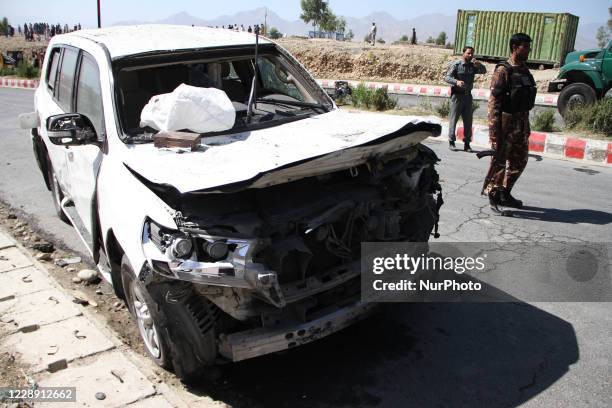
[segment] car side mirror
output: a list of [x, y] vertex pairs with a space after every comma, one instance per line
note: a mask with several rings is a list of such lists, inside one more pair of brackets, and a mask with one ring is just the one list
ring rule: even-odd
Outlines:
[[96, 132], [91, 122], [86, 116], [76, 113], [70, 113], [51, 116], [47, 119], [47, 133], [50, 140], [53, 144], [66, 146], [98, 143]]

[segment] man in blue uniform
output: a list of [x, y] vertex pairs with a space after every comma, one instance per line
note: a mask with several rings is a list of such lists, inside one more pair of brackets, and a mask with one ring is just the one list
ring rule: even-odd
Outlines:
[[479, 62], [473, 59], [474, 51], [473, 47], [467, 46], [463, 48], [462, 59], [456, 61], [451, 64], [444, 80], [451, 85], [451, 103], [449, 129], [449, 148], [454, 151], [456, 138], [455, 133], [455, 129], [457, 121], [461, 116], [464, 127], [464, 151], [472, 152], [470, 145], [472, 133], [472, 120], [473, 116], [472, 99], [471, 91], [472, 91], [475, 74], [482, 74], [486, 73], [486, 67]]

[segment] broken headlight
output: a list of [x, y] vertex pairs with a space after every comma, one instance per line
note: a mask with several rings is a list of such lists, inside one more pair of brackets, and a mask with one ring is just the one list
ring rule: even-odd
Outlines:
[[192, 237], [187, 234], [180, 231], [170, 229], [163, 227], [152, 221], [150, 219], [145, 225], [145, 233], [148, 233], [148, 238], [154, 243], [156, 247], [170, 259], [188, 259], [192, 256], [194, 247]]

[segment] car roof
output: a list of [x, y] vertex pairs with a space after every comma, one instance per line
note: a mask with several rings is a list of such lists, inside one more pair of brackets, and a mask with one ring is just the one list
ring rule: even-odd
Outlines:
[[[58, 36], [63, 38], [75, 36], [88, 39], [97, 43], [103, 44], [108, 50], [112, 59], [116, 59], [130, 55], [161, 51], [181, 50], [243, 45], [255, 45], [255, 35], [247, 32], [238, 32], [226, 29], [177, 25], [148, 24], [150, 25], [119, 26], [97, 29], [91, 29], [81, 30]], [[272, 41], [260, 37], [258, 42], [268, 44]]]

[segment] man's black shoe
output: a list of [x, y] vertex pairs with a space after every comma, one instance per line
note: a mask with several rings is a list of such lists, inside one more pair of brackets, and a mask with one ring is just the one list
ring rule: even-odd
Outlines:
[[511, 195], [509, 191], [505, 190], [501, 192], [500, 199], [500, 205], [507, 207], [515, 208], [519, 209], [523, 207], [523, 203], [522, 201], [515, 198]]
[[456, 149], [455, 142], [453, 141], [449, 141], [449, 149], [452, 151], [456, 151]]
[[469, 153], [473, 153], [473, 150], [471, 148], [469, 143], [464, 143], [464, 147], [463, 149], [464, 151]]

